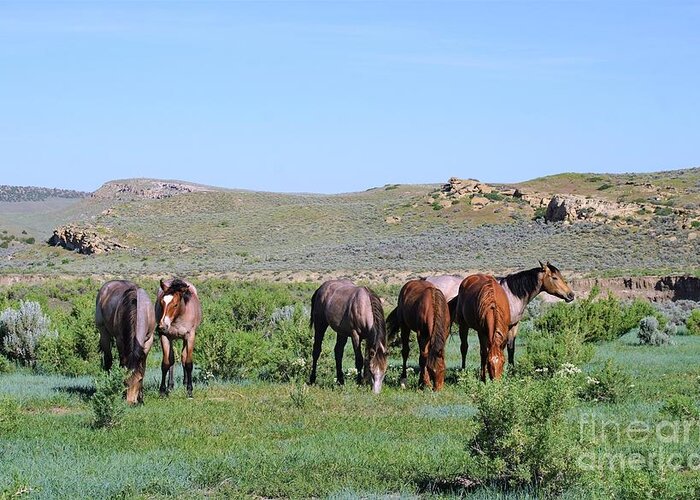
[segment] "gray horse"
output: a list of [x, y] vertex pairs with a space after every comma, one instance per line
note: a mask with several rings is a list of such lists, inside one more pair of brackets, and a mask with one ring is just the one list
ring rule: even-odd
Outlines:
[[[358, 384], [363, 381], [371, 382], [374, 393], [379, 393], [387, 369], [386, 328], [383, 309], [379, 297], [367, 287], [360, 287], [347, 280], [331, 280], [322, 284], [313, 295], [311, 303], [310, 325], [314, 327], [315, 332], [313, 352], [313, 360], [310, 385], [316, 382], [317, 363], [326, 329], [329, 325], [337, 334], [335, 349], [336, 373], [338, 383], [343, 385], [342, 357], [348, 338], [352, 338]], [[364, 339], [366, 343], [364, 362], [362, 355], [360, 343]]]
[[147, 356], [153, 342], [155, 325], [155, 317], [152, 304], [146, 292], [131, 281], [115, 280], [105, 283], [99, 290], [96, 301], [95, 323], [100, 333], [100, 348], [103, 358], [103, 368], [110, 371], [112, 364], [112, 338], [115, 341], [120, 359], [120, 366], [129, 368], [131, 372], [126, 382], [126, 398], [128, 403], [133, 404], [143, 401], [143, 383]]

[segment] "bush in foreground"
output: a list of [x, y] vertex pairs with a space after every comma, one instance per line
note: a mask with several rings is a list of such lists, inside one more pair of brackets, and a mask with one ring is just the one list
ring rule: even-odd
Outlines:
[[580, 447], [574, 431], [564, 415], [575, 405], [574, 387], [566, 377], [554, 377], [549, 379], [504, 379], [486, 384], [480, 384], [475, 395], [477, 432], [471, 443], [471, 447], [478, 455], [486, 475], [483, 482], [501, 484], [510, 488], [533, 488], [545, 495], [560, 493], [577, 479], [580, 473], [575, 460]]
[[34, 366], [37, 356], [37, 347], [43, 338], [57, 337], [57, 332], [50, 329], [50, 319], [43, 314], [39, 303], [30, 301], [22, 301], [18, 310], [10, 308], [4, 310], [0, 316], [0, 345], [2, 353], [9, 358], [28, 366]]

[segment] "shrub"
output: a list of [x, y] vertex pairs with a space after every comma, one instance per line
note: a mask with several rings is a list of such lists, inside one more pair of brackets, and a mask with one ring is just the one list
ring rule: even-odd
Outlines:
[[666, 414], [673, 418], [688, 420], [692, 419], [696, 420], [700, 418], [700, 412], [693, 398], [680, 394], [675, 394], [670, 397], [663, 405], [660, 410], [662, 414]]
[[22, 301], [19, 310], [8, 308], [0, 314], [0, 335], [2, 352], [8, 357], [18, 361], [23, 364], [33, 366], [36, 360], [37, 345], [44, 337], [57, 337], [57, 332], [50, 330], [50, 320], [42, 313], [40, 305], [36, 302], [28, 302]]
[[645, 316], [653, 315], [665, 326], [666, 320], [648, 301], [636, 300], [629, 304], [625, 304], [611, 294], [604, 298], [598, 298], [599, 289], [594, 288], [587, 298], [571, 304], [559, 303], [550, 308], [534, 321], [534, 327], [548, 333], [554, 333], [569, 329], [580, 331], [583, 335], [583, 339], [589, 342], [613, 340], [623, 335], [638, 325], [639, 321]]
[[655, 316], [646, 316], [640, 320], [639, 326], [638, 337], [641, 345], [666, 345], [671, 343], [669, 332], [673, 330], [667, 325], [666, 331], [659, 331], [659, 323]]
[[567, 328], [557, 333], [549, 333], [536, 330], [527, 333], [526, 353], [519, 358], [517, 365], [518, 373], [530, 376], [552, 376], [565, 365], [581, 366], [590, 361], [594, 353], [594, 346], [584, 343], [584, 338], [580, 330]]
[[125, 405], [121, 398], [124, 391], [124, 381], [127, 374], [125, 369], [118, 369], [114, 368], [109, 371], [103, 373], [95, 379], [95, 386], [96, 390], [91, 399], [91, 404], [93, 412], [93, 426], [97, 428], [108, 428], [115, 427], [119, 422], [124, 412]]
[[686, 321], [685, 325], [687, 329], [688, 335], [700, 335], [700, 309], [694, 309]]
[[628, 395], [631, 381], [629, 374], [620, 367], [612, 360], [608, 359], [601, 370], [595, 371], [586, 377], [586, 381], [581, 390], [580, 395], [584, 400], [604, 402], [618, 402], [624, 399]]
[[14, 371], [15, 365], [9, 360], [4, 356], [0, 354], [0, 373], [9, 373], [13, 371]]
[[470, 443], [486, 473], [488, 482], [506, 483], [509, 487], [532, 487], [546, 494], [557, 494], [574, 481], [580, 472], [575, 463], [579, 446], [572, 428], [564, 414], [574, 406], [573, 388], [567, 378], [555, 377], [545, 380], [522, 379], [518, 380], [504, 378], [489, 384], [480, 384], [475, 394], [477, 433]]
[[2, 398], [0, 401], [0, 434], [11, 432], [18, 428], [21, 416], [21, 408], [18, 402], [9, 398]]

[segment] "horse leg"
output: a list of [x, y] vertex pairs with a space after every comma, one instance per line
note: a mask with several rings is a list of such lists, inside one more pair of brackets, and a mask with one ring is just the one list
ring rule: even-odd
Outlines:
[[466, 368], [466, 359], [468, 351], [468, 333], [469, 329], [466, 325], [459, 324], [460, 347], [462, 362], [461, 366], [463, 370]]
[[508, 357], [508, 362], [511, 366], [515, 366], [514, 365], [515, 339], [517, 334], [519, 324], [516, 324], [509, 330], [508, 335], [507, 345]]
[[312, 367], [309, 384], [313, 384], [316, 382], [317, 372], [317, 364], [321, 351], [323, 339], [328, 326], [322, 319], [318, 319], [314, 321], [314, 342], [312, 356]]
[[424, 332], [419, 331], [417, 337], [419, 348], [420, 381], [421, 388], [430, 387], [431, 385], [430, 378], [428, 373], [427, 364], [429, 346], [428, 337]]
[[104, 370], [109, 371], [111, 368], [113, 361], [112, 355], [111, 338], [108, 332], [102, 327], [103, 326], [99, 327], [100, 333], [100, 349], [102, 353], [102, 366]]
[[[355, 366], [357, 373], [356, 380], [359, 386], [363, 381], [363, 372], [364, 362], [361, 349], [361, 338], [357, 332], [353, 331], [351, 336], [355, 359]], [[369, 371], [369, 366], [364, 371], [364, 375], [368, 375]]]
[[168, 375], [168, 391], [171, 391], [174, 387], [174, 366], [175, 362], [174, 349], [174, 345], [171, 341], [170, 348], [170, 365]]
[[194, 332], [188, 334], [184, 341], [182, 357], [183, 361], [184, 377], [184, 384], [186, 387], [188, 398], [192, 398], [193, 385], [192, 381], [193, 361], [194, 337]]
[[405, 389], [407, 384], [407, 360], [409, 356], [410, 352], [410, 329], [402, 325], [401, 330], [402, 353], [403, 363], [402, 372], [400, 381], [401, 387]]
[[166, 395], [169, 389], [166, 389], [166, 377], [174, 361], [174, 354], [171, 342], [165, 335], [161, 334], [160, 338], [162, 350], [162, 360], [161, 367], [162, 377], [159, 391], [161, 395]]
[[336, 344], [334, 349], [336, 366], [336, 377], [338, 385], [344, 385], [344, 375], [342, 369], [342, 360], [344, 352], [345, 347], [349, 336], [342, 334], [338, 334]]

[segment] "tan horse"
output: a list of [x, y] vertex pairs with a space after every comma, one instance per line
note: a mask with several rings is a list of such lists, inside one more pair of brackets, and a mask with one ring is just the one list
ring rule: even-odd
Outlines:
[[[371, 382], [373, 393], [380, 393], [387, 366], [386, 328], [383, 309], [379, 297], [367, 287], [360, 287], [348, 280], [330, 280], [322, 284], [313, 295], [311, 303], [310, 325], [314, 327], [314, 340], [312, 369], [309, 383], [314, 384], [316, 380], [317, 362], [321, 352], [322, 341], [329, 325], [338, 334], [335, 347], [336, 377], [339, 384], [344, 384], [344, 376], [342, 368], [342, 358], [348, 338], [352, 338], [358, 384], [363, 381]], [[365, 357], [363, 362], [360, 341], [365, 340]]]
[[102, 365], [105, 370], [110, 370], [112, 365], [112, 338], [115, 342], [119, 354], [120, 366], [129, 368], [131, 372], [125, 383], [127, 387], [126, 398], [128, 403], [133, 404], [143, 401], [143, 381], [145, 373], [147, 355], [152, 345], [155, 322], [152, 304], [146, 292], [131, 281], [115, 280], [105, 283], [100, 289], [96, 299], [95, 322], [100, 334], [100, 350], [102, 354]]
[[432, 284], [442, 292], [447, 302], [450, 313], [450, 321], [454, 323], [454, 309], [456, 305], [456, 298], [458, 294], [460, 286], [465, 276], [451, 275], [439, 275], [437, 276], [431, 276], [426, 278], [426, 281]]
[[[184, 370], [184, 383], [186, 387], [188, 397], [192, 398], [192, 391], [193, 351], [195, 342], [196, 330], [201, 322], [202, 316], [201, 306], [195, 286], [184, 280], [176, 278], [168, 280], [161, 280], [155, 308], [163, 355], [161, 367], [162, 375], [160, 394], [167, 394], [174, 386], [173, 374], [174, 364], [174, 354], [173, 341], [177, 339], [183, 339], [182, 362]], [[166, 388], [166, 374], [169, 374], [167, 389]]]
[[400, 328], [401, 332], [403, 364], [401, 379], [402, 388], [406, 386], [406, 366], [409, 353], [409, 336], [411, 330], [416, 331], [419, 348], [420, 381], [422, 386], [432, 386], [433, 390], [439, 391], [444, 384], [445, 368], [444, 354], [446, 341], [450, 331], [450, 315], [444, 295], [437, 287], [425, 280], [413, 280], [406, 283], [400, 291], [397, 308], [389, 314], [387, 321], [388, 333], [391, 338]]
[[469, 327], [478, 331], [481, 360], [481, 380], [485, 381], [487, 371], [491, 379], [500, 378], [505, 362], [503, 351], [506, 347], [510, 321], [510, 309], [506, 293], [494, 277], [482, 274], [477, 274], [466, 277], [461, 285], [457, 299], [455, 318], [459, 328], [461, 338], [466, 341]]
[[540, 267], [514, 273], [499, 279], [500, 283], [507, 295], [510, 307], [510, 321], [508, 337], [508, 358], [509, 364], [514, 365], [515, 339], [517, 334], [519, 322], [522, 318], [528, 304], [541, 292], [546, 292], [568, 302], [574, 301], [575, 295], [558, 269], [552, 264], [539, 262]]

